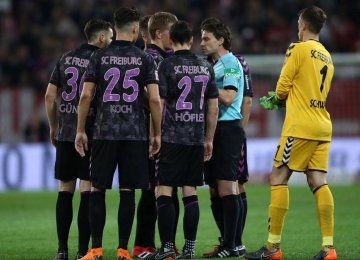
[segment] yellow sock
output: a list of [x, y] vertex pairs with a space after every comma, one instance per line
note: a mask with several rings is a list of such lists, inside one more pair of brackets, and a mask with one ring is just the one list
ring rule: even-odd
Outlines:
[[269, 207], [269, 211], [268, 232], [269, 230], [267, 248], [271, 249], [270, 247], [274, 248], [278, 248], [280, 243], [281, 239], [282, 230], [286, 213], [289, 207], [289, 191], [287, 185], [277, 185], [275, 186], [271, 186], [271, 198]]
[[314, 191], [315, 199], [316, 199], [317, 213], [321, 231], [322, 237], [322, 246], [333, 246], [334, 223], [334, 204], [333, 197], [328, 185], [323, 185], [318, 189]]

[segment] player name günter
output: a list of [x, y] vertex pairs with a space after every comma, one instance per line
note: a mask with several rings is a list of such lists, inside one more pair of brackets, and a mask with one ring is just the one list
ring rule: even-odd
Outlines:
[[310, 101], [310, 108], [316, 108], [325, 109], [325, 105], [326, 103], [327, 102], [318, 100], [312, 99]]
[[177, 66], [174, 66], [175, 75], [176, 74], [202, 74], [209, 75], [209, 72], [207, 67], [203, 66], [194, 66], [181, 65]]
[[109, 56], [105, 56], [101, 58], [101, 64], [112, 65], [142, 65], [142, 61], [140, 57], [127, 57]]
[[110, 112], [113, 113], [124, 113], [122, 114], [132, 113], [132, 105], [110, 105]]
[[75, 66], [86, 68], [88, 66], [89, 62], [89, 60], [88, 59], [84, 59], [76, 57], [69, 56], [71, 57], [67, 57], [66, 56], [64, 65], [77, 65]]
[[186, 122], [204, 122], [204, 114], [200, 114], [194, 113], [185, 112], [183, 113], [175, 113], [175, 121]]
[[[64, 103], [59, 105], [59, 111], [62, 113], [73, 114], [77, 114], [78, 111], [77, 106], [74, 105], [70, 103]], [[89, 110], [88, 116], [94, 116], [95, 114], [94, 108], [91, 107]]]

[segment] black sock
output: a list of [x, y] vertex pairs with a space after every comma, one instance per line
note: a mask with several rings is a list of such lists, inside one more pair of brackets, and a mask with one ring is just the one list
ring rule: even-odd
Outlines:
[[81, 196], [78, 214], [78, 220], [77, 218], [78, 228], [78, 251], [83, 254], [87, 252], [90, 239], [90, 226], [89, 207], [89, 203], [90, 191], [84, 191], [86, 192], [81, 192]]
[[90, 219], [90, 225], [92, 240], [92, 248], [95, 248], [102, 247], [102, 242], [103, 232], [105, 224], [106, 215], [105, 192], [106, 191], [94, 191], [90, 193], [89, 205]]
[[151, 247], [155, 248], [155, 226], [157, 217], [156, 204], [155, 192], [152, 190], [142, 190], [140, 199], [138, 204], [137, 211], [137, 224], [135, 242], [135, 246], [147, 247]]
[[222, 238], [224, 235], [224, 227], [223, 216], [222, 201], [220, 197], [211, 197], [211, 209], [217, 226], [220, 232]]
[[244, 192], [240, 193], [240, 194], [243, 204], [243, 208], [242, 223], [242, 233], [244, 230], [246, 220], [247, 212], [247, 199], [246, 192]]
[[200, 213], [199, 210], [198, 198], [196, 194], [192, 196], [185, 197], [183, 198], [184, 208], [184, 213], [183, 224], [185, 243], [185, 248], [189, 250], [194, 251], [194, 248], [196, 237], [197, 232]]
[[173, 244], [173, 231], [175, 215], [175, 211], [172, 197], [168, 196], [159, 196], [157, 199], [158, 224], [159, 233], [161, 242], [163, 248], [167, 247], [171, 244]]
[[172, 198], [175, 211], [174, 225], [173, 230], [173, 239], [174, 245], [176, 240], [177, 226], [179, 218], [179, 213], [180, 209], [178, 196], [177, 192], [177, 188], [175, 186], [173, 189]]
[[231, 249], [235, 248], [235, 240], [236, 226], [238, 221], [239, 213], [239, 206], [238, 199], [237, 195], [232, 194], [234, 195], [229, 195], [222, 197], [223, 214], [224, 222], [224, 247]]
[[58, 191], [58, 196], [56, 206], [56, 221], [57, 225], [58, 245], [58, 250], [61, 251], [68, 251], [68, 240], [69, 232], [73, 216], [72, 202], [73, 194], [74, 193], [64, 191], [60, 191], [59, 193]]
[[242, 245], [242, 241], [243, 225], [243, 205], [242, 199], [240, 194], [238, 195], [237, 195], [239, 206], [239, 215], [236, 229], [235, 240], [235, 246], [239, 246]]
[[134, 190], [130, 191], [125, 191], [121, 190], [120, 193], [120, 200], [118, 212], [118, 229], [119, 243], [118, 248], [127, 249], [129, 239], [133, 223], [135, 211], [135, 194]]

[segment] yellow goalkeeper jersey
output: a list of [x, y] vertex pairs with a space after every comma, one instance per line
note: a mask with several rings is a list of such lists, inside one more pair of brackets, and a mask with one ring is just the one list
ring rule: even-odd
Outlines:
[[326, 109], [326, 101], [330, 88], [331, 82], [334, 72], [334, 68], [330, 54], [321, 43], [315, 40], [310, 40], [303, 42], [297, 42], [290, 44], [286, 53], [284, 62], [276, 88], [276, 95], [278, 99], [286, 99], [286, 115], [281, 136], [289, 136], [311, 140], [330, 141], [332, 133], [332, 126], [330, 116]]

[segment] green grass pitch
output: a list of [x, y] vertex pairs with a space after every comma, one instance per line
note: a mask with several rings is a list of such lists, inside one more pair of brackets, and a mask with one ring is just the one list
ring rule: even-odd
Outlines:
[[[0, 260], [52, 259], [55, 255], [57, 246], [55, 223], [55, 212], [56, 192], [36, 192], [30, 193], [12, 192], [0, 193]], [[290, 186], [290, 208], [287, 215], [282, 240], [282, 248], [285, 259], [310, 259], [320, 249], [321, 239], [313, 196], [307, 187]], [[359, 245], [360, 233], [360, 186], [336, 186], [332, 188], [335, 201], [335, 244], [339, 259], [360, 259], [360, 249]], [[267, 213], [269, 198], [269, 187], [247, 185], [247, 192], [249, 209], [243, 239], [248, 250], [256, 250], [264, 243], [267, 237]], [[206, 189], [199, 189], [199, 196], [201, 213], [196, 248], [196, 254], [199, 259], [202, 252], [210, 250], [217, 241], [218, 231], [212, 218], [208, 193]], [[118, 193], [113, 190], [107, 193], [107, 220], [104, 232], [104, 259], [115, 259], [115, 251], [117, 244], [117, 217]], [[79, 197], [78, 192], [74, 198], [74, 217], [69, 240], [70, 259], [74, 259], [77, 245], [77, 233], [76, 220]], [[183, 245], [182, 222], [182, 207], [181, 209], [177, 237], [177, 244], [180, 249]], [[129, 244], [130, 248], [133, 244], [135, 223]]]

